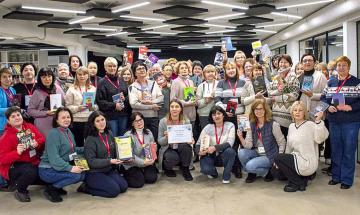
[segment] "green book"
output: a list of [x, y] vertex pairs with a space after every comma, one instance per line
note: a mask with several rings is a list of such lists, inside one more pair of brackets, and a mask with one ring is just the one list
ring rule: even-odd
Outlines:
[[195, 91], [193, 87], [185, 87], [184, 90], [184, 100], [188, 102], [189, 101], [195, 101]]

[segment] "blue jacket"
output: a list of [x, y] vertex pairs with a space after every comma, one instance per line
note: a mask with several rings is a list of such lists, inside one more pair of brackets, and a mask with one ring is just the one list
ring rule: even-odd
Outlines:
[[[3, 88], [0, 88], [0, 134], [3, 133], [4, 129], [5, 126], [7, 121], [6, 118], [5, 113], [8, 108], [8, 100], [5, 92]], [[16, 93], [15, 89], [11, 87], [9, 88], [12, 94], [15, 95]]]

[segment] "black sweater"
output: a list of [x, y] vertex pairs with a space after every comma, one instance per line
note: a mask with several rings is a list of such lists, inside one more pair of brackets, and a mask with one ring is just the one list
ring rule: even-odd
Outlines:
[[[116, 157], [116, 151], [115, 146], [114, 139], [110, 131], [110, 134], [106, 134], [108, 135], [108, 140], [110, 147], [110, 157], [109, 159], [106, 147], [98, 135], [94, 136], [88, 136], [85, 141], [84, 148], [84, 154], [85, 158], [87, 161], [91, 172], [107, 172], [113, 169], [113, 165], [109, 162], [111, 158], [115, 159]], [[106, 137], [103, 133], [102, 136], [105, 142], [106, 141]]]
[[[16, 90], [16, 94], [21, 94], [21, 109], [25, 109], [28, 107], [25, 107], [25, 96], [30, 94], [29, 93], [28, 91], [33, 91], [30, 93], [33, 93], [34, 92], [36, 87], [32, 84], [26, 84], [25, 88], [25, 84], [21, 83], [18, 83], [14, 85], [14, 89]], [[27, 91], [26, 86], [28, 88], [28, 90]]]
[[[119, 81], [119, 88], [117, 88], [110, 83], [106, 78], [103, 78], [99, 81], [96, 93], [96, 103], [98, 104], [99, 110], [106, 114], [108, 120], [115, 120], [119, 117], [128, 116], [130, 112], [129, 110], [130, 108], [129, 100], [128, 95], [127, 85], [123, 80], [119, 79], [115, 76], [109, 76], [110, 80], [114, 83], [117, 84], [117, 80], [120, 80]], [[116, 105], [117, 104], [113, 102], [113, 100], [112, 96], [120, 93], [121, 92], [125, 95], [124, 107], [125, 108], [120, 111], [115, 110]]]

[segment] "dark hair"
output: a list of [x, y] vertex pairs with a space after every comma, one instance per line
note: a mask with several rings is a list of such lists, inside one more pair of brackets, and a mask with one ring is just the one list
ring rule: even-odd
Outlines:
[[34, 64], [30, 62], [31, 63], [26, 63], [22, 64], [22, 65], [20, 69], [21, 74], [22, 74], [24, 69], [26, 68], [24, 67], [31, 65], [33, 67], [35, 74], [35, 78], [37, 74], [37, 69], [35, 65]]
[[171, 119], [170, 108], [171, 104], [175, 102], [176, 103], [181, 107], [181, 110], [179, 118], [180, 120], [184, 120], [185, 118], [183, 112], [183, 106], [180, 100], [176, 99], [172, 99], [169, 103], [169, 110], [166, 118], [170, 120], [173, 120]]
[[[91, 113], [88, 118], [88, 122], [85, 130], [85, 134], [84, 136], [85, 138], [89, 136], [97, 136], [99, 131], [98, 130], [95, 126], [95, 119], [100, 116], [103, 116], [105, 119], [106, 121], [106, 117], [104, 113], [100, 111], [95, 111]], [[107, 122], [106, 125], [104, 132], [108, 134], [111, 130], [109, 125]]]
[[9, 119], [12, 114], [16, 112], [17, 112], [21, 113], [21, 109], [20, 108], [16, 106], [11, 106], [13, 107], [9, 107], [5, 112], [6, 119]]
[[290, 68], [293, 64], [291, 56], [287, 54], [283, 54], [279, 56], [278, 61], [278, 65], [280, 63], [281, 59], [284, 59], [289, 62], [290, 66]]
[[84, 65], [82, 63], [82, 62], [79, 56], [77, 55], [70, 55], [69, 58], [69, 62], [68, 63], [70, 72], [71, 70], [72, 72], [71, 63], [71, 59], [74, 57], [78, 58], [79, 62], [79, 67]]
[[273, 68], [277, 69], [274, 64], [274, 62], [278, 62], [279, 55], [274, 55], [276, 56], [272, 57], [271, 62], [272, 69]]
[[194, 70], [194, 67], [197, 66], [201, 67], [202, 70], [204, 67], [201, 61], [196, 60], [192, 62], [192, 70]]
[[73, 117], [72, 113], [69, 108], [65, 107], [59, 107], [56, 111], [54, 116], [53, 119], [52, 125], [54, 129], [55, 128], [59, 127], [58, 123], [57, 122], [59, 115], [60, 112], [64, 111], [69, 113], [71, 118], [71, 124], [73, 121]]
[[136, 61], [136, 62], [132, 64], [131, 69], [131, 70], [133, 73], [133, 75], [135, 79], [137, 78], [136, 73], [136, 68], [140, 66], [144, 66], [147, 71], [147, 67], [146, 64], [142, 61]]
[[37, 79], [37, 85], [36, 83], [37, 88], [41, 89], [47, 92], [49, 91], [43, 84], [40, 77], [50, 75], [52, 76], [52, 82], [50, 86], [50, 90], [53, 89], [54, 89], [55, 85], [56, 78], [55, 76], [55, 72], [50, 68], [41, 68], [38, 74]]
[[[140, 117], [144, 120], [145, 120], [143, 114], [139, 112], [133, 112], [131, 116], [130, 115], [130, 119], [129, 121], [130, 125], [131, 133], [134, 134], [136, 133], [136, 129], [134, 128], [133, 123], [138, 115]], [[149, 130], [146, 125], [144, 121], [144, 126], [143, 130], [144, 134], [149, 134]]]
[[300, 63], [301, 62], [303, 62], [303, 58], [307, 56], [311, 56], [313, 59], [313, 60], [315, 64], [316, 60], [315, 56], [311, 53], [306, 53], [302, 55]]
[[209, 119], [208, 119], [210, 124], [214, 124], [214, 122], [212, 116], [214, 114], [218, 111], [222, 113], [224, 117], [223, 121], [225, 121], [223, 122], [229, 121], [228, 117], [224, 109], [219, 106], [214, 106], [211, 110], [209, 114]]

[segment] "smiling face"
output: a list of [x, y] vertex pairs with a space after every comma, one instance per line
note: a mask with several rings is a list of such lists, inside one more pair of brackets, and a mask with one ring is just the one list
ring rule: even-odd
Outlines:
[[212, 114], [212, 118], [216, 125], [217, 124], [223, 124], [224, 120], [224, 116], [222, 112], [218, 111], [216, 111], [216, 112]]
[[215, 70], [206, 70], [208, 71], [204, 71], [204, 76], [206, 80], [211, 80], [209, 81], [215, 80], [216, 76], [216, 74]]
[[145, 79], [147, 75], [146, 67], [143, 65], [138, 65], [135, 70], [136, 78], [139, 79]]
[[17, 128], [21, 127], [23, 123], [23, 119], [21, 113], [19, 112], [16, 112], [12, 113], [7, 121], [11, 127]]
[[123, 72], [122, 77], [125, 82], [127, 82], [131, 81], [132, 75], [131, 77], [131, 72], [128, 70], [127, 70]]
[[176, 102], [172, 102], [170, 105], [170, 112], [171, 118], [178, 118], [182, 110], [181, 106]]
[[69, 77], [69, 70], [65, 67], [61, 66], [63, 67], [59, 67], [58, 70], [58, 75], [60, 79], [65, 79]]
[[228, 78], [232, 78], [236, 77], [236, 67], [231, 65], [230, 66], [226, 66], [225, 71], [225, 73]]
[[193, 74], [198, 76], [201, 77], [203, 72], [202, 68], [199, 66], [195, 66], [193, 69]]
[[117, 65], [116, 65], [112, 63], [107, 63], [105, 66], [106, 73], [112, 75], [116, 75], [117, 71]]
[[48, 88], [50, 88], [50, 87], [52, 83], [53, 79], [52, 75], [42, 75], [44, 76], [40, 76], [41, 81], [44, 86]]
[[71, 61], [71, 65], [70, 65], [73, 71], [74, 71], [79, 68], [80, 64], [80, 62], [78, 58], [76, 57], [72, 57], [70, 63]]
[[303, 70], [305, 71], [309, 71], [314, 69], [315, 66], [315, 62], [312, 56], [305, 56], [302, 61]]
[[261, 104], [259, 104], [259, 106], [258, 104], [254, 110], [254, 113], [257, 118], [261, 118], [265, 117], [265, 109], [263, 105]]
[[166, 65], [168, 66], [165, 66], [162, 72], [166, 79], [170, 79], [173, 72], [173, 69], [171, 65]]
[[291, 65], [290, 64], [286, 59], [282, 58], [281, 59], [279, 62], [279, 68], [282, 69], [286, 69], [290, 67]]
[[143, 129], [144, 127], [144, 122], [143, 118], [140, 117], [142, 116], [137, 115], [134, 120], [132, 124], [132, 126], [136, 129]]
[[339, 61], [336, 65], [336, 70], [338, 73], [341, 79], [342, 78], [346, 78], [349, 74], [349, 70], [350, 68], [347, 62], [345, 61]]
[[78, 81], [80, 85], [82, 85], [86, 84], [86, 83], [89, 78], [89, 77], [88, 73], [82, 71], [78, 71], [76, 74], [76, 78]]
[[254, 68], [253, 71], [253, 76], [255, 77], [259, 77], [263, 75], [263, 70], [259, 68]]
[[22, 72], [23, 77], [28, 80], [34, 79], [35, 77], [35, 71], [33, 66], [32, 65], [29, 65], [25, 66]]
[[103, 132], [105, 130], [106, 126], [106, 120], [104, 116], [100, 115], [101, 116], [96, 117], [94, 121], [94, 125], [97, 130], [101, 132]]
[[12, 75], [6, 72], [2, 73], [2, 74], [0, 78], [1, 86], [6, 89], [8, 89], [12, 84]]
[[90, 75], [91, 77], [96, 76], [98, 69], [97, 64], [93, 62], [91, 62], [88, 64], [88, 68], [87, 66]]
[[70, 126], [71, 122], [71, 117], [69, 112], [67, 111], [60, 111], [57, 118], [57, 123], [60, 127], [64, 128], [68, 128]]
[[305, 112], [304, 108], [300, 105], [296, 105], [293, 109], [292, 111], [292, 115], [295, 121], [301, 121], [305, 119]]
[[234, 56], [235, 62], [238, 66], [239, 66], [243, 65], [245, 60], [246, 60], [246, 56], [242, 53], [239, 53]]

